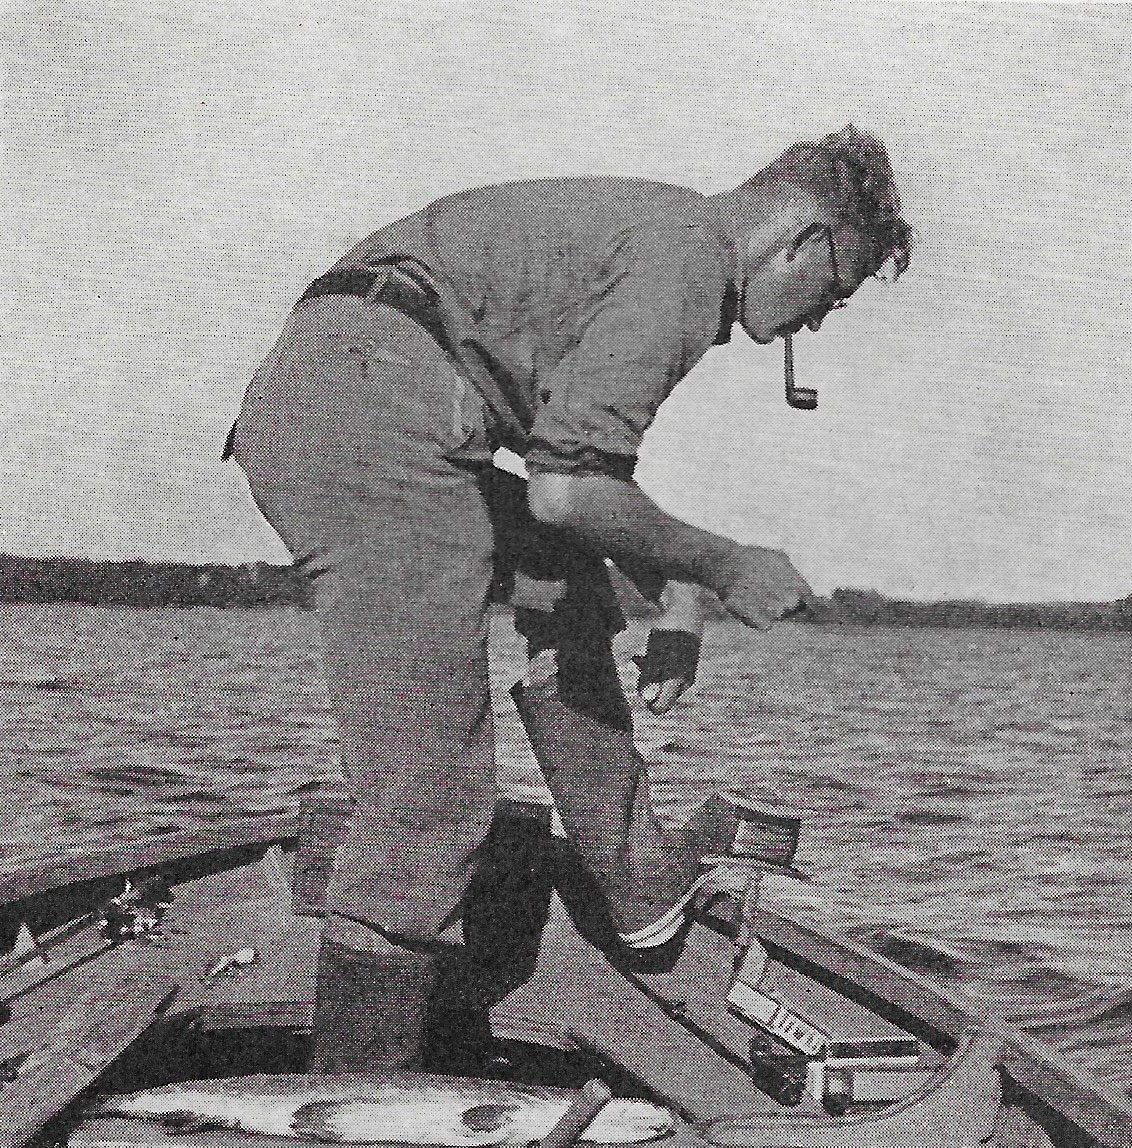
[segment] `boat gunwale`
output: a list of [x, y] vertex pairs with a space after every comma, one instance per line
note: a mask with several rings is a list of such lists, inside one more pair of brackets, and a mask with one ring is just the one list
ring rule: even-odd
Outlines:
[[[204, 859], [218, 853], [278, 845], [290, 848], [297, 838], [299, 817], [297, 813], [271, 815], [254, 820], [188, 828], [136, 841], [117, 842], [84, 851], [27, 860], [0, 872], [0, 907], [14, 905], [63, 889], [165, 869], [178, 863]], [[231, 868], [241, 863], [237, 858]]]

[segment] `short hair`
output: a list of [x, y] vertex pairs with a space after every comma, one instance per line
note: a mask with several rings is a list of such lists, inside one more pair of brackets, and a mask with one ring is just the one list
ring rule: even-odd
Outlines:
[[893, 265], [893, 278], [899, 277], [909, 265], [913, 240], [913, 228], [901, 217], [901, 204], [887, 150], [879, 138], [850, 124], [816, 142], [797, 142], [753, 178], [751, 183], [761, 186], [789, 183], [815, 194], [829, 206], [836, 225], [849, 225], [872, 244], [866, 274], [875, 276], [890, 259]]

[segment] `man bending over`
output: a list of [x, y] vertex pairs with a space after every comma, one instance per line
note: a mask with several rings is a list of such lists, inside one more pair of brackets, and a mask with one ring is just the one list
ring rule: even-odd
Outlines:
[[[513, 694], [581, 865], [587, 869], [623, 946], [656, 946], [675, 936], [706, 856], [790, 860], [794, 815], [732, 793], [713, 796], [674, 834], [654, 820], [609, 644], [620, 623], [603, 559], [611, 559], [654, 598], [667, 581], [695, 631], [695, 597], [704, 586], [741, 622], [760, 630], [804, 608], [812, 592], [784, 554], [715, 535], [665, 514], [632, 480], [640, 439], [673, 388], [738, 322], [759, 345], [812, 328], [887, 263], [899, 274], [909, 262], [910, 239], [884, 146], [851, 126], [814, 143], [798, 143], [740, 187], [711, 197], [671, 185], [624, 178], [551, 179], [478, 189], [445, 198], [359, 242], [305, 292], [249, 389], [229, 444], [265, 517], [313, 581], [344, 772], [356, 802], [328, 894], [313, 1038], [314, 1066], [326, 1072], [402, 1067], [417, 1056], [438, 970], [482, 855], [497, 801], [487, 663], [488, 606], [496, 547], [508, 547], [515, 570], [515, 620], [530, 645], [532, 668]], [[687, 676], [695, 642], [671, 627], [651, 644], [643, 684], [652, 700]], [[523, 455], [529, 475], [525, 501], [491, 464], [500, 445]]]

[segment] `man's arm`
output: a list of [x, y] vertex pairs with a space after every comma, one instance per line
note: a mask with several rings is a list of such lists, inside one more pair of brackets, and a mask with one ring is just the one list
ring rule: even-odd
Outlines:
[[567, 474], [535, 470], [529, 476], [528, 497], [531, 513], [538, 521], [573, 530], [600, 552], [616, 560], [619, 553], [648, 562], [671, 581], [696, 583], [716, 593], [725, 608], [746, 624], [761, 629], [807, 605], [813, 593], [782, 552], [744, 545], [683, 522], [666, 513], [632, 481], [596, 474]]
[[529, 477], [528, 500], [532, 515], [540, 522], [575, 531], [600, 552], [616, 559], [619, 554], [644, 560], [671, 581], [691, 582], [714, 590], [725, 587], [728, 569], [735, 563], [738, 543], [685, 523], [664, 512], [636, 483], [601, 474], [568, 474], [534, 471]]

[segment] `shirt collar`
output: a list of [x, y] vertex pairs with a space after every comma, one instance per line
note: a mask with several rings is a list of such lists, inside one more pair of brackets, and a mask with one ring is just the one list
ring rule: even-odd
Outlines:
[[740, 294], [738, 285], [739, 261], [735, 241], [732, 236], [731, 215], [719, 196], [708, 197], [715, 230], [728, 255], [728, 271], [727, 280], [721, 304], [720, 323], [713, 345], [723, 345], [730, 341], [732, 328], [737, 320], [740, 303]]

